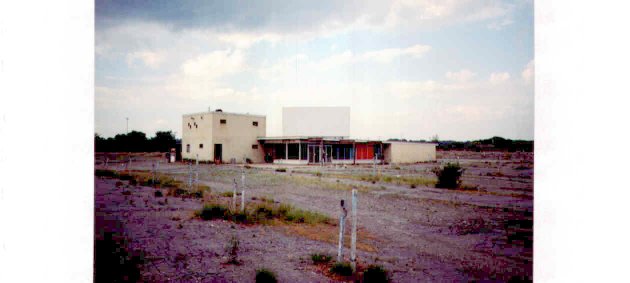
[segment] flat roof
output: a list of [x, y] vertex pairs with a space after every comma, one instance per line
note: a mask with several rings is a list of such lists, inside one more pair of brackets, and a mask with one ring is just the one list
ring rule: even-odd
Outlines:
[[346, 142], [384, 142], [380, 140], [355, 139], [347, 137], [334, 137], [312, 136], [278, 136], [276, 137], [261, 137], [257, 140], [264, 141], [271, 141], [294, 140], [321, 140], [325, 141]]
[[212, 114], [216, 114], [235, 115], [248, 116], [266, 118], [266, 116], [264, 115], [255, 114], [243, 113], [224, 112], [222, 111], [207, 111], [205, 112], [192, 113], [188, 114], [183, 114], [182, 117], [195, 116], [195, 115]]

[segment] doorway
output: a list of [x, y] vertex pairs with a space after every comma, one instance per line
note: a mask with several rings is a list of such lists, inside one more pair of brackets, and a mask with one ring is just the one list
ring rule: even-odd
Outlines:
[[308, 145], [308, 154], [309, 158], [308, 159], [309, 163], [319, 163], [320, 160], [319, 155], [320, 149], [319, 145]]
[[214, 162], [217, 163], [222, 163], [222, 144], [215, 144], [214, 147]]

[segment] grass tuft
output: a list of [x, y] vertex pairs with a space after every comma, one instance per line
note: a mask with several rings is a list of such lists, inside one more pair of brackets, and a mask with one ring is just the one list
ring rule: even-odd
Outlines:
[[388, 272], [382, 267], [378, 265], [369, 265], [365, 270], [363, 274], [363, 282], [366, 283], [385, 283], [390, 281], [388, 276]]
[[325, 254], [316, 253], [311, 255], [311, 258], [314, 264], [319, 264], [331, 262], [332, 256]]
[[330, 272], [338, 275], [345, 276], [350, 276], [353, 274], [353, 270], [350, 263], [348, 262], [335, 262], [330, 269]]

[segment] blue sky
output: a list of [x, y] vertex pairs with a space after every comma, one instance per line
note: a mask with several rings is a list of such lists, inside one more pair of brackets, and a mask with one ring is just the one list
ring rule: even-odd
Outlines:
[[358, 138], [394, 138], [427, 139], [436, 134], [442, 139], [468, 140], [498, 136], [520, 139], [534, 139], [534, 94], [533, 3], [529, 1], [419, 1], [232, 1], [228, 2], [196, 1], [96, 1], [95, 40], [95, 132], [107, 137], [124, 132], [128, 116], [130, 130], [140, 130], [151, 136], [158, 130], [171, 130], [181, 136], [181, 115], [218, 108], [228, 111], [267, 115], [267, 136], [281, 135], [281, 110], [283, 106], [351, 106], [351, 136]]

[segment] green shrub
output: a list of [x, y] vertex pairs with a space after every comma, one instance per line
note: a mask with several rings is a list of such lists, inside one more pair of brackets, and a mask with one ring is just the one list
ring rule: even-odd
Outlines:
[[460, 179], [464, 171], [464, 169], [457, 163], [448, 163], [442, 168], [435, 167], [432, 172], [437, 175], [438, 181], [435, 186], [438, 188], [447, 188], [451, 189], [458, 188], [461, 183]]
[[274, 171], [279, 172], [286, 172], [286, 168], [278, 168]]
[[218, 218], [222, 218], [222, 219], [227, 217], [229, 212], [227, 208], [225, 206], [217, 204], [211, 204], [207, 205], [204, 205], [204, 206], [201, 210], [196, 213], [201, 219], [206, 220], [210, 220]]
[[389, 280], [387, 272], [383, 267], [376, 265], [369, 265], [365, 270], [363, 274], [363, 282], [366, 283], [374, 283], [389, 282]]
[[277, 280], [275, 274], [271, 271], [263, 268], [261, 269], [256, 270], [256, 275], [255, 279], [257, 283], [273, 283], [277, 282]]
[[317, 253], [311, 255], [311, 258], [314, 264], [326, 263], [330, 261], [332, 258], [331, 256], [326, 254], [321, 254]]
[[354, 273], [353, 272], [352, 268], [349, 262], [335, 262], [330, 269], [330, 272], [336, 274], [343, 276], [350, 276]]

